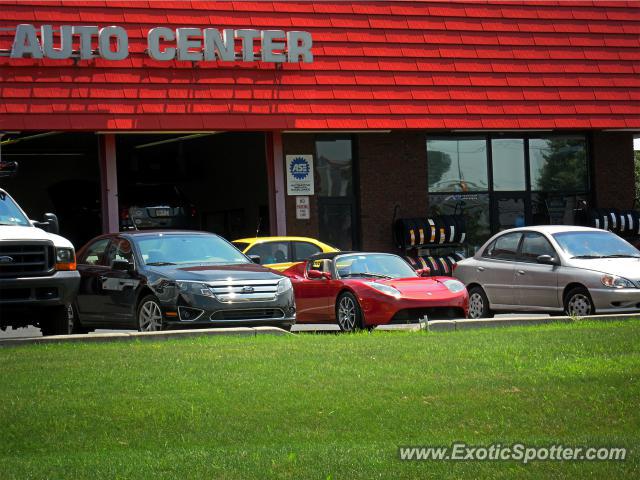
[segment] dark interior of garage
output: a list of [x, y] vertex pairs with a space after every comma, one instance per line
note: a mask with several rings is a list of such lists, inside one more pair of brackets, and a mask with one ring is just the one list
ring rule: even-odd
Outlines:
[[100, 177], [98, 157], [98, 136], [93, 133], [32, 132], [21, 134], [5, 134], [2, 138], [2, 148], [1, 155], [3, 161], [14, 161], [18, 163], [18, 170], [15, 176], [8, 178], [0, 178], [0, 186], [14, 198], [32, 220], [42, 220], [46, 212], [55, 213], [58, 217], [61, 235], [69, 239], [77, 248], [89, 239], [101, 233], [100, 186]]
[[[268, 191], [264, 135], [259, 133], [211, 133], [142, 135], [138, 134], [122, 134], [117, 136], [116, 149], [119, 196], [119, 208], [122, 222], [132, 205], [147, 208], [162, 205], [183, 207], [184, 221], [171, 225], [181, 228], [190, 228], [215, 232], [230, 240], [247, 236], [255, 236], [257, 231], [264, 234], [269, 232]], [[123, 223], [123, 227], [135, 227]]]
[[[122, 227], [137, 228], [132, 223], [126, 224], [121, 222], [126, 210], [133, 205], [143, 207], [163, 206], [176, 203], [183, 207], [186, 222], [174, 226], [215, 232], [231, 240], [242, 237], [269, 234], [268, 190], [264, 133], [247, 133], [204, 132], [200, 133], [152, 134], [117, 134], [116, 141], [119, 215]], [[58, 216], [61, 234], [70, 240], [78, 248], [102, 231], [101, 184], [99, 161], [99, 134], [89, 133], [35, 132], [22, 133], [5, 133], [2, 139], [2, 161], [18, 161], [18, 174], [10, 178], [0, 178], [0, 184], [22, 207], [31, 219], [41, 220], [45, 212], [53, 212]]]

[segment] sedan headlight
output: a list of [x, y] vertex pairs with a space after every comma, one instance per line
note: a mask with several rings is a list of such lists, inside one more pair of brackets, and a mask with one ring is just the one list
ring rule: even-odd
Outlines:
[[282, 294], [292, 289], [292, 283], [290, 279], [288, 278], [283, 278], [278, 282], [277, 291], [277, 295]]
[[465, 289], [465, 287], [463, 283], [457, 280], [453, 279], [449, 279], [442, 282], [449, 290], [450, 292], [455, 293], [459, 292]]
[[209, 286], [203, 283], [187, 281], [176, 281], [176, 285], [180, 291], [187, 293], [203, 295], [209, 297], [215, 297]]
[[382, 293], [385, 294], [398, 298], [401, 297], [401, 293], [395, 288], [391, 286], [374, 282], [372, 282], [368, 284], [368, 285]]
[[71, 248], [55, 248], [56, 257], [55, 268], [57, 270], [76, 270], [76, 260], [74, 250]]
[[601, 281], [604, 286], [612, 288], [635, 288], [635, 285], [630, 281], [624, 278], [614, 275], [606, 274], [601, 277]]

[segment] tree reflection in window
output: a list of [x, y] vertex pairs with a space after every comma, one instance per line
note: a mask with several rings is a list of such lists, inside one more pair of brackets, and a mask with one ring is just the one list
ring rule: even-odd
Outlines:
[[535, 191], [580, 192], [588, 190], [588, 167], [585, 137], [550, 137], [548, 138], [534, 138], [529, 141], [531, 182], [531, 189]]

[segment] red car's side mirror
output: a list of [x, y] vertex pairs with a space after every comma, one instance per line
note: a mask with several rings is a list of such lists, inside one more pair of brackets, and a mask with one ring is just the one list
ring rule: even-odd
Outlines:
[[417, 269], [416, 272], [419, 276], [423, 277], [427, 277], [430, 276], [430, 269], [428, 268], [424, 268], [422, 269]]
[[317, 270], [310, 269], [307, 274], [308, 278], [311, 279], [330, 279], [331, 277], [330, 273], [328, 272], [324, 272]]

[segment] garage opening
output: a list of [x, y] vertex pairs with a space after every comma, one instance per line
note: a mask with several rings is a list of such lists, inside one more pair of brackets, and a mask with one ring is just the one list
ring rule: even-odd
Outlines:
[[119, 219], [121, 229], [184, 228], [215, 232], [230, 240], [243, 237], [268, 234], [270, 230], [268, 188], [265, 146], [265, 135], [261, 133], [197, 132], [173, 134], [119, 134], [116, 138]]
[[18, 170], [14, 176], [7, 178], [0, 178], [0, 186], [4, 189], [18, 202], [31, 220], [42, 220], [46, 212], [55, 213], [58, 217], [61, 235], [69, 239], [77, 249], [91, 238], [101, 233], [100, 178], [98, 156], [98, 136], [92, 133], [32, 132], [27, 133], [11, 132], [2, 134], [1, 160], [7, 162], [18, 162]]

